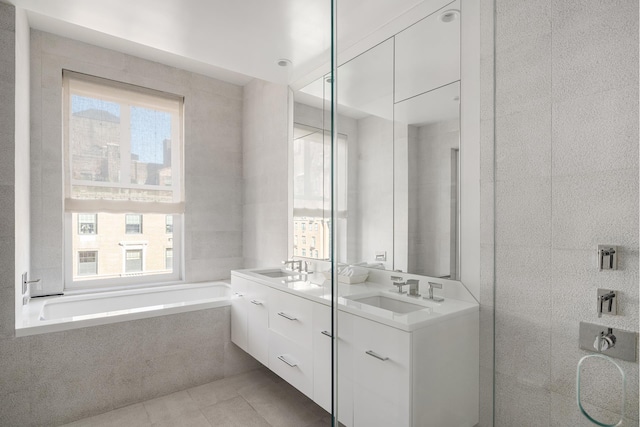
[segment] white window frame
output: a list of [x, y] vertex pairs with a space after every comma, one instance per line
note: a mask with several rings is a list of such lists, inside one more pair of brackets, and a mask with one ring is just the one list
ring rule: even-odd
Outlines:
[[[109, 80], [98, 77], [89, 76], [65, 70], [63, 74], [63, 114], [65, 174], [64, 253], [64, 289], [69, 291], [133, 287], [143, 287], [172, 284], [184, 283], [184, 254], [183, 241], [184, 219], [184, 125], [184, 98], [180, 96]], [[174, 103], [178, 99], [180, 107], [177, 120], [172, 120], [172, 146], [171, 150], [172, 184], [174, 203], [85, 200], [70, 199], [72, 184], [118, 187], [118, 183], [103, 184], [95, 181], [84, 181], [71, 179], [69, 169], [69, 148], [70, 94], [68, 79], [73, 79], [75, 84], [79, 84], [82, 94], [115, 102], [158, 109], [157, 98], [165, 97]], [[172, 239], [173, 255], [173, 268], [171, 273], [161, 273], [129, 275], [124, 273], [125, 269], [123, 265], [121, 277], [81, 276], [81, 280], [74, 280], [73, 269], [73, 228], [72, 213], [102, 213], [125, 214], [129, 213], [174, 215]], [[121, 141], [121, 158], [130, 155], [130, 139], [126, 130]], [[158, 189], [157, 186], [132, 184], [122, 186], [123, 188], [150, 189]], [[109, 88], [107, 95], [103, 90], [92, 93], [96, 85]], [[126, 182], [129, 170], [123, 163], [122, 172], [126, 175], [120, 182]], [[122, 93], [136, 93], [134, 101]], [[143, 269], [147, 250], [143, 247]], [[123, 245], [122, 257], [124, 263], [126, 250]], [[151, 96], [154, 102], [148, 102]], [[74, 89], [73, 93], [79, 93]]]

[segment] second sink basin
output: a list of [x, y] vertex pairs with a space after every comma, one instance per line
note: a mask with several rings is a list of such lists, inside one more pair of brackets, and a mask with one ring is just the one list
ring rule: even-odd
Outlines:
[[292, 276], [298, 276], [303, 275], [306, 273], [301, 273], [294, 271], [289, 271], [277, 269], [271, 269], [269, 270], [255, 271], [254, 273], [262, 275], [267, 277], [274, 278], [282, 278]]
[[408, 301], [404, 301], [396, 298], [392, 298], [384, 295], [378, 294], [379, 295], [367, 296], [347, 296], [345, 299], [390, 311], [400, 314], [405, 314], [420, 310], [428, 309], [428, 306], [418, 304]]

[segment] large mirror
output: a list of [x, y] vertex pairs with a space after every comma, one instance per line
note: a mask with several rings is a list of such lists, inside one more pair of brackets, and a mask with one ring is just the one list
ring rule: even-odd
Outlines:
[[[460, 148], [460, 2], [454, 2], [341, 65], [338, 70], [338, 163], [336, 167], [338, 189], [337, 260], [341, 262], [458, 280], [460, 269], [459, 243], [460, 231], [460, 189], [459, 170]], [[327, 127], [330, 111], [327, 104], [330, 77], [324, 76], [295, 93], [293, 158], [294, 168], [293, 255], [319, 259], [329, 259], [330, 193], [330, 137]]]

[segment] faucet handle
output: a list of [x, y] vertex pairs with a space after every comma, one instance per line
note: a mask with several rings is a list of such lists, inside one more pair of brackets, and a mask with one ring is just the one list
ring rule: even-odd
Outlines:
[[431, 289], [432, 288], [442, 289], [442, 287], [443, 287], [441, 283], [432, 282], [428, 282], [428, 283]]
[[390, 280], [394, 282], [398, 282], [403, 281], [403, 278], [400, 276], [390, 276]]

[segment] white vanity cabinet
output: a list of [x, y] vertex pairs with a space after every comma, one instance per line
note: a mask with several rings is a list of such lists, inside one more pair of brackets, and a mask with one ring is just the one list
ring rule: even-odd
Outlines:
[[[348, 313], [340, 313], [338, 329], [341, 347], [350, 349], [339, 353], [339, 367], [352, 363], [352, 378], [345, 378], [353, 388], [353, 427], [422, 426], [441, 426], [472, 427], [478, 422], [478, 312], [472, 312], [448, 319], [411, 332], [404, 331]], [[339, 377], [339, 383], [347, 375], [344, 371]]]
[[[391, 326], [341, 306], [338, 312], [338, 336], [335, 342], [338, 346], [338, 420], [347, 427], [431, 426], [473, 427], [478, 421], [478, 310], [468, 310], [441, 319], [435, 318], [427, 324], [411, 331]], [[328, 305], [236, 275], [232, 275], [232, 341], [325, 409], [331, 412], [332, 363], [331, 310]]]

